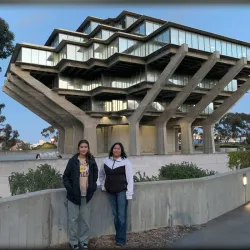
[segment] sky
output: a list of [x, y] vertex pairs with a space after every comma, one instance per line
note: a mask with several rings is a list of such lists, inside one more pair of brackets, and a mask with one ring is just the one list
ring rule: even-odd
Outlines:
[[[122, 11], [126, 10], [159, 18], [164, 20], [178, 23], [222, 35], [244, 41], [250, 42], [249, 22], [250, 10], [250, 5], [196, 5], [145, 5], [98, 5], [47, 5], [0, 5], [0, 17], [4, 19], [9, 25], [11, 30], [15, 35], [15, 43], [25, 42], [42, 45], [44, 44], [49, 36], [55, 28], [61, 28], [75, 31], [87, 16], [94, 16], [102, 18], [115, 17]], [[19, 138], [30, 143], [34, 143], [43, 138], [41, 134], [42, 129], [50, 125], [7, 95], [1, 91], [5, 79], [4, 75], [9, 63], [10, 58], [4, 60], [0, 60], [0, 65], [2, 68], [0, 75], [0, 102], [6, 105], [2, 114], [6, 116], [6, 122], [19, 131], [20, 136]], [[232, 112], [242, 112], [249, 113], [250, 101], [248, 93], [233, 107]]]

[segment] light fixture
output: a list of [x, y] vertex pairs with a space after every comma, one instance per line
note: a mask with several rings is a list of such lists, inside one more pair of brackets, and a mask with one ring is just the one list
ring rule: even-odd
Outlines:
[[246, 186], [247, 184], [247, 180], [246, 173], [244, 173], [243, 176], [243, 185]]

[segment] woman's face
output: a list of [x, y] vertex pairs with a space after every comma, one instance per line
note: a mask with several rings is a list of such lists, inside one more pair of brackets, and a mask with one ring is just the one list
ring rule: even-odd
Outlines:
[[79, 147], [79, 153], [84, 156], [86, 156], [87, 153], [89, 149], [88, 146], [89, 145], [85, 143], [81, 143]]
[[119, 144], [116, 144], [113, 149], [113, 157], [118, 158], [121, 156], [121, 148]]

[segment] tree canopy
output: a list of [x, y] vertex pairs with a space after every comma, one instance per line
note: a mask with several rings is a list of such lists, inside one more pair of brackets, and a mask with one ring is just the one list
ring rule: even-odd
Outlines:
[[4, 107], [5, 109], [5, 104], [0, 104], [0, 145], [2, 150], [9, 150], [12, 146], [16, 145], [17, 140], [19, 136], [19, 134], [17, 130], [13, 130], [10, 124], [2, 124], [5, 122], [6, 118], [6, 117], [2, 115], [2, 111]]
[[[0, 54], [0, 59], [5, 59], [9, 57], [13, 52], [14, 48], [14, 42], [13, 44], [14, 38], [15, 38], [14, 33], [9, 30], [9, 26], [7, 22], [3, 19], [0, 17]], [[0, 66], [0, 68], [0, 73], [2, 70]]]

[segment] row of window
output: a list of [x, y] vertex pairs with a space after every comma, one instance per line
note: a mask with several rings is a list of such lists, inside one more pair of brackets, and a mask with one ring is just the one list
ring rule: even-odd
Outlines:
[[223, 55], [237, 58], [246, 57], [250, 60], [250, 48], [248, 47], [233, 43], [213, 38], [195, 33], [189, 32], [179, 29], [171, 28], [170, 31], [171, 36], [170, 37], [170, 42], [173, 44], [181, 45], [184, 43], [189, 44], [187, 45], [191, 48], [198, 49], [204, 51], [211, 52], [218, 51]]
[[148, 21], [145, 21], [133, 30], [134, 33], [139, 34], [146, 36], [147, 36], [152, 33], [160, 27], [162, 26], [160, 24]]
[[[135, 100], [113, 100], [109, 101], [104, 101], [106, 102], [98, 101], [93, 101], [92, 104], [92, 111], [101, 112], [115, 112], [128, 109], [130, 110], [134, 110], [139, 106], [140, 102], [141, 101]], [[163, 112], [167, 106], [168, 104], [165, 102], [153, 102], [149, 108], [148, 107], [148, 111], [156, 111]], [[188, 113], [191, 107], [196, 105], [186, 104], [182, 104], [178, 109], [179, 112], [184, 113]], [[213, 103], [210, 103], [202, 113], [204, 115], [208, 115], [212, 113], [214, 109]]]
[[57, 47], [63, 39], [64, 40], [68, 40], [80, 42], [86, 42], [89, 40], [86, 38], [75, 36], [59, 33], [59, 35], [58, 33], [52, 42], [50, 46], [53, 47]]
[[[250, 60], [250, 48], [248, 47], [214, 38], [174, 28], [169, 29], [165, 30], [156, 36], [146, 43], [139, 42], [134, 40], [122, 38], [117, 39], [113, 44], [119, 44], [119, 49], [112, 51], [108, 51], [111, 45], [103, 45], [99, 44], [98, 47], [101, 47], [103, 51], [100, 53], [104, 54], [99, 59], [105, 59], [111, 55], [116, 52], [122, 53], [129, 54], [142, 57], [146, 56], [154, 52], [169, 43], [179, 45], [186, 43], [191, 48], [209, 52], [219, 51], [223, 55], [237, 58], [246, 57]], [[58, 34], [52, 43], [52, 47], [56, 47], [62, 40], [87, 41], [87, 39], [79, 37], [63, 34]], [[142, 25], [138, 27], [138, 32], [141, 34], [147, 34], [157, 29], [161, 25], [145, 21]], [[97, 35], [97, 37], [105, 40], [109, 38], [115, 32], [106, 30], [101, 30]], [[97, 27], [93, 24], [96, 22], [90, 22], [89, 26]], [[83, 47], [83, 50], [88, 50], [89, 48]]]
[[127, 16], [125, 16], [119, 21], [115, 24], [115, 27], [123, 29], [127, 29], [130, 26], [135, 22], [139, 19], [138, 18], [126, 15]]

